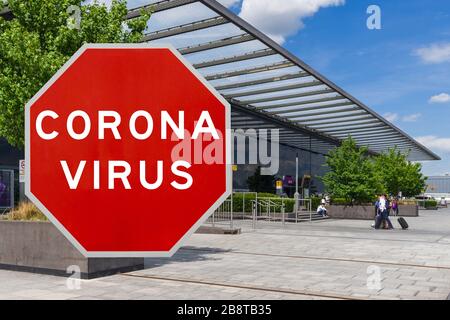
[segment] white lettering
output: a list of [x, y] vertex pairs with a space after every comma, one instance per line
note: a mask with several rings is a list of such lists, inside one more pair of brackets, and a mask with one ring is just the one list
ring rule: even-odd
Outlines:
[[[72, 112], [69, 116], [67, 120], [67, 130], [69, 134], [73, 139], [78, 140], [82, 140], [86, 138], [89, 134], [91, 129], [91, 122], [89, 117], [87, 113], [83, 111], [79, 110]], [[73, 124], [74, 120], [78, 117], [81, 117], [84, 121], [84, 130], [82, 133], [78, 134], [74, 131]]]
[[184, 139], [184, 131], [185, 133], [184, 126], [184, 111], [179, 111], [179, 116], [178, 127], [167, 111], [162, 111], [161, 114], [161, 139], [166, 140], [167, 138], [167, 125], [169, 125], [178, 138], [179, 139]]
[[[118, 128], [121, 122], [121, 118], [120, 114], [114, 111], [99, 111], [99, 132], [98, 132], [100, 141], [105, 139], [105, 130], [107, 129], [111, 130], [116, 140], [120, 140], [121, 138]], [[108, 122], [107, 123], [106, 118], [114, 118], [113, 122]]]
[[[208, 111], [203, 111], [195, 127], [192, 139], [197, 139], [200, 133], [207, 133], [211, 134], [214, 139], [217, 140], [219, 139], [219, 136]], [[204, 126], [205, 121], [207, 125], [207, 127], [204, 127]]]
[[192, 166], [188, 162], [184, 161], [177, 161], [173, 163], [171, 167], [172, 173], [187, 180], [186, 183], [182, 184], [178, 183], [179, 182], [174, 181], [170, 184], [176, 189], [181, 190], [185, 190], [189, 189], [192, 185], [193, 183], [193, 179], [191, 175], [185, 172], [178, 169], [180, 167], [188, 169]]
[[66, 179], [71, 190], [73, 190], [77, 189], [80, 180], [83, 172], [86, 165], [87, 161], [80, 161], [80, 163], [74, 176], [73, 177], [68, 166], [67, 161], [60, 161], [60, 163], [64, 172]]
[[49, 110], [48, 110], [41, 112], [38, 116], [36, 120], [36, 130], [38, 134], [42, 139], [47, 140], [51, 140], [57, 137], [59, 134], [58, 132], [54, 131], [50, 133], [45, 133], [42, 128], [42, 123], [45, 117], [51, 117], [52, 119], [56, 119], [59, 117], [58, 114], [53, 111]]
[[[131, 173], [131, 166], [125, 161], [109, 161], [108, 172], [109, 176], [108, 183], [108, 188], [111, 190], [115, 189], [115, 181], [116, 179], [120, 179], [124, 185], [125, 189], [130, 190], [131, 188], [130, 184], [128, 180], [128, 177]], [[116, 169], [120, 167], [124, 169], [122, 172], [117, 172]]]
[[[130, 119], [130, 131], [134, 137], [138, 140], [143, 140], [148, 139], [151, 135], [153, 131], [153, 120], [151, 116], [148, 112], [144, 111], [141, 110], [134, 113]], [[138, 133], [136, 127], [136, 122], [139, 117], [143, 117], [146, 119], [147, 125], [147, 130], [142, 134]]]
[[148, 183], [146, 179], [146, 162], [144, 161], [140, 161], [140, 181], [143, 187], [149, 190], [155, 190], [159, 188], [162, 184], [163, 180], [163, 161], [158, 161], [157, 164], [157, 179], [155, 183]]
[[94, 161], [94, 188], [95, 190], [99, 190], [100, 188], [100, 161]]

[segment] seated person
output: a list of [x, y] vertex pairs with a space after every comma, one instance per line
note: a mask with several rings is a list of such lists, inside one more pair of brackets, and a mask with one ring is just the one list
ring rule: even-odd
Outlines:
[[323, 216], [321, 217], [325, 217], [329, 216], [327, 214], [327, 210], [323, 204], [321, 204], [317, 209], [317, 213], [321, 215]]

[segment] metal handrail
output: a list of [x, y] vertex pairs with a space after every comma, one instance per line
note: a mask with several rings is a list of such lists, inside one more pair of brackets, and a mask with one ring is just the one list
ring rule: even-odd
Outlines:
[[[299, 209], [296, 213], [295, 211], [293, 217], [286, 215], [287, 201], [292, 199], [279, 197], [261, 197], [260, 199], [256, 193], [238, 192], [233, 194], [233, 196], [242, 194], [242, 220], [251, 220], [254, 230], [258, 222], [263, 220], [266, 222], [281, 222], [284, 227], [287, 221], [298, 223], [301, 221], [313, 221], [314, 212], [312, 210], [312, 199], [298, 199]], [[226, 200], [224, 202], [209, 219], [207, 223], [212, 223], [212, 225], [228, 223], [230, 224], [230, 228], [233, 228], [233, 223], [236, 217], [233, 213], [233, 206], [235, 203], [232, 196]], [[247, 210], [249, 202], [251, 206], [251, 217]], [[300, 215], [301, 212], [309, 215], [309, 219]]]
[[[312, 208], [312, 200], [310, 199], [298, 199], [299, 204], [301, 203], [299, 202], [305, 203], [303, 204], [308, 203], [308, 207], [305, 206], [305, 209], [307, 209], [309, 213], [310, 217], [309, 216], [309, 221], [312, 222], [312, 217], [313, 213]], [[295, 211], [296, 223], [298, 223], [298, 217], [299, 211], [297, 211], [296, 213]], [[300, 208], [300, 204], [299, 206], [298, 204], [297, 208]]]
[[[211, 215], [210, 220], [213, 227], [215, 227], [216, 223], [217, 222], [225, 220], [224, 215], [226, 214], [230, 214], [230, 227], [231, 229], [233, 225], [232, 222], [233, 219], [232, 214], [232, 199], [230, 198], [224, 201], [215, 212]], [[227, 210], [228, 207], [231, 210]]]
[[256, 221], [258, 218], [258, 213], [262, 213], [265, 212], [266, 214], [264, 217], [268, 218], [269, 221], [272, 221], [272, 214], [273, 214], [277, 213], [277, 209], [280, 208], [280, 212], [282, 215], [282, 220], [284, 225], [285, 221], [285, 206], [284, 199], [281, 198], [282, 201], [281, 204], [274, 201], [272, 200], [280, 200], [280, 198], [262, 198], [264, 199], [252, 200], [251, 201], [253, 209], [253, 219]]

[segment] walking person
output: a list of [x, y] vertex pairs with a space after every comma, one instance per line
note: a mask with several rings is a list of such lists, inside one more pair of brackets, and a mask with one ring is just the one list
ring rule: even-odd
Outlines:
[[394, 198], [392, 202], [391, 206], [393, 213], [394, 216], [398, 216], [399, 214], [399, 208], [398, 199], [396, 198]]
[[389, 200], [388, 200], [386, 195], [381, 195], [378, 200], [375, 204], [376, 215], [376, 219], [375, 223], [374, 228], [378, 230], [379, 229], [386, 223], [389, 230], [395, 229], [394, 228], [389, 218], [390, 205]]

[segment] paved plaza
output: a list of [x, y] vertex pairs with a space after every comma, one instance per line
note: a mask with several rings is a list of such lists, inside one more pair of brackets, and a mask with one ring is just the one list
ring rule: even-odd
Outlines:
[[370, 228], [371, 221], [356, 221], [332, 220], [283, 226], [279, 224], [259, 224], [256, 231], [244, 223], [242, 235], [214, 235], [194, 234], [185, 247], [171, 259], [147, 259], [144, 270], [92, 280], [82, 280], [79, 287], [70, 280], [64, 278], [0, 270], [0, 299], [313, 299], [447, 299], [450, 293], [450, 208], [437, 211], [422, 211], [420, 218], [407, 218], [411, 230], [377, 231]]

